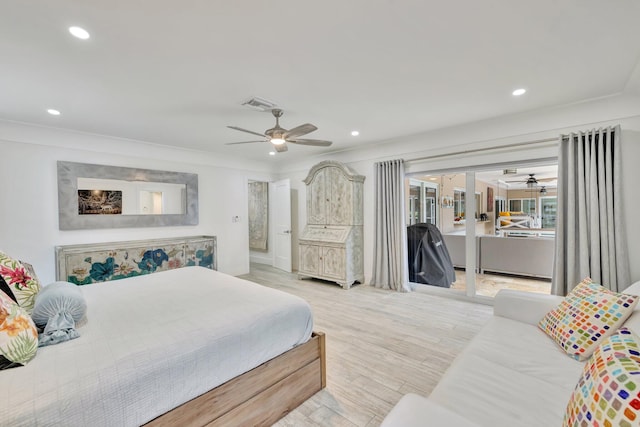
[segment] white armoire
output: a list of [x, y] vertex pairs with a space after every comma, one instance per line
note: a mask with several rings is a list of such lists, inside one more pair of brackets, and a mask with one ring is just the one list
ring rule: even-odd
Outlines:
[[347, 290], [355, 282], [363, 283], [364, 279], [363, 252], [363, 184], [365, 177], [360, 175], [344, 164], [334, 161], [323, 161], [313, 167], [304, 181], [306, 185], [307, 215], [307, 223], [303, 232], [299, 238], [299, 277], [313, 277], [336, 282]]

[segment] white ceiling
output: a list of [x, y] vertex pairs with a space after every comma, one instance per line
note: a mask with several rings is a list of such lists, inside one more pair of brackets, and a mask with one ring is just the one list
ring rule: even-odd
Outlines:
[[[287, 129], [310, 121], [320, 129], [305, 137], [335, 141], [330, 148], [292, 146], [275, 158], [290, 160], [449, 126], [626, 92], [640, 95], [640, 3], [636, 0], [537, 0], [461, 0], [454, 2], [415, 0], [236, 1], [102, 0], [0, 0], [0, 118], [260, 159], [268, 159], [269, 143], [227, 146], [223, 143], [255, 139], [251, 136], [225, 127], [233, 125], [261, 132], [273, 125], [273, 116], [241, 106], [240, 102], [255, 95], [273, 101], [286, 111], [280, 123]], [[68, 26], [80, 25], [92, 34], [85, 42], [69, 36]], [[516, 99], [510, 92], [521, 86], [529, 93]], [[46, 114], [47, 107], [61, 110], [59, 118]], [[354, 128], [362, 133], [356, 138], [349, 134]]]
[[[529, 189], [526, 184], [530, 174], [533, 174], [534, 178], [539, 181], [536, 188], [540, 189], [543, 186], [547, 188], [557, 188], [558, 167], [557, 164], [553, 164], [538, 166], [512, 164], [500, 169], [484, 170], [475, 172], [476, 179], [483, 182], [511, 190]], [[464, 170], [456, 173], [428, 175], [416, 174], [411, 176], [413, 178], [425, 181], [437, 181], [441, 182], [441, 177], [446, 176], [452, 176], [464, 174]], [[505, 172], [506, 168], [513, 169], [507, 175]]]
[[530, 175], [533, 174], [534, 178], [539, 181], [537, 187], [556, 188], [557, 186], [558, 168], [556, 163], [552, 165], [538, 166], [522, 166], [514, 165], [508, 167], [515, 169], [515, 173], [504, 174], [505, 169], [476, 172], [476, 179], [495, 185], [499, 184], [502, 188], [506, 188], [511, 190], [516, 189], [528, 189], [526, 183]]

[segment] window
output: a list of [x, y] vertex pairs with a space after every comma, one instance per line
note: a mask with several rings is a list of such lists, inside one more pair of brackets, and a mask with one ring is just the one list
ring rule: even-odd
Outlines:
[[541, 228], [555, 228], [556, 224], [557, 206], [557, 196], [550, 196], [548, 197], [541, 197], [540, 203], [541, 205]]
[[536, 211], [536, 198], [525, 198], [523, 199], [509, 199], [508, 203], [509, 207], [509, 211], [514, 212], [522, 212], [529, 215], [535, 215]]
[[464, 218], [465, 212], [465, 191], [461, 189], [454, 189], [454, 218]]
[[429, 223], [437, 226], [437, 217], [438, 209], [437, 205], [438, 195], [438, 184], [432, 182], [428, 182], [415, 179], [409, 179], [409, 189], [407, 209], [407, 225], [411, 225], [419, 223]]
[[495, 200], [495, 209], [496, 215], [507, 210], [507, 203], [504, 197], [497, 196]]

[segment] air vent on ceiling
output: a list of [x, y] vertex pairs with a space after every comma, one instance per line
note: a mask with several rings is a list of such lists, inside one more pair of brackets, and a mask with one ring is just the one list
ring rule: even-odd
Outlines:
[[515, 168], [508, 168], [503, 170], [503, 175], [510, 175], [517, 174], [517, 169]]
[[257, 97], [253, 97], [241, 103], [241, 105], [249, 107], [256, 110], [263, 111], [270, 111], [278, 105], [273, 102]]

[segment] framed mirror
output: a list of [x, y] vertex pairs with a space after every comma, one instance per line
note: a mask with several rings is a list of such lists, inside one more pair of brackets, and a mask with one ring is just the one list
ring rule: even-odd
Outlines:
[[195, 174], [59, 161], [57, 165], [58, 191], [59, 229], [64, 230], [187, 225], [198, 225], [198, 178]]

